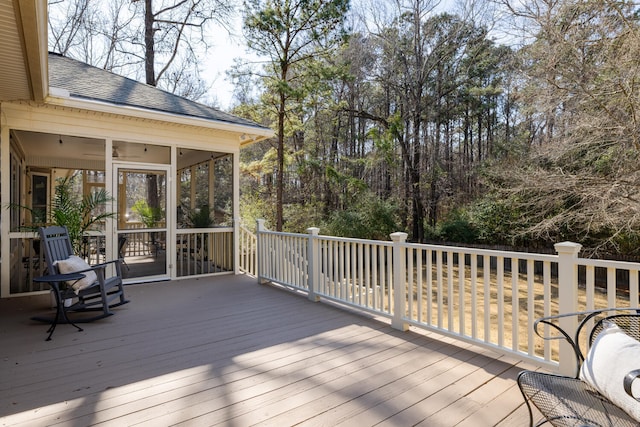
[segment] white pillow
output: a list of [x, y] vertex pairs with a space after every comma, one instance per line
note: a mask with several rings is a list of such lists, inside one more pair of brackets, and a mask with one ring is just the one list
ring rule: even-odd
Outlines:
[[[617, 406], [621, 408], [636, 420], [640, 422], [640, 403], [625, 392], [623, 382], [626, 375], [630, 372], [640, 368], [640, 342], [624, 333], [618, 326], [612, 324], [604, 329], [597, 337], [589, 351], [580, 371], [580, 378], [595, 388]], [[634, 396], [640, 395], [640, 388], [637, 384], [633, 384], [632, 392]]]
[[91, 269], [89, 264], [85, 262], [81, 257], [73, 255], [65, 260], [60, 260], [55, 263], [59, 272], [62, 274], [71, 273], [81, 271], [85, 276], [84, 278], [77, 281], [71, 281], [67, 282], [74, 290], [77, 294], [81, 290], [86, 288], [93, 284], [97, 279], [97, 274], [93, 271], [82, 271]]

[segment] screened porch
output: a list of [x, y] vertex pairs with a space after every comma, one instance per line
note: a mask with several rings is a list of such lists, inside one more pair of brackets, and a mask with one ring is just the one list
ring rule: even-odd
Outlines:
[[124, 258], [124, 277], [128, 283], [164, 280], [182, 277], [234, 272], [234, 154], [190, 148], [180, 145], [164, 145], [116, 140], [109, 141], [93, 138], [19, 130], [11, 130], [10, 166], [11, 172], [10, 204], [4, 211], [10, 215], [10, 256], [2, 258], [9, 261], [10, 288], [3, 291], [5, 295], [15, 296], [47, 290], [47, 286], [34, 283], [33, 278], [44, 274], [46, 270], [36, 231], [37, 227], [58, 222], [60, 217], [67, 215], [59, 194], [61, 184], [79, 199], [105, 190], [110, 201], [89, 214], [95, 217], [106, 212], [113, 215], [96, 222], [84, 234], [79, 254], [92, 264], [118, 257]]

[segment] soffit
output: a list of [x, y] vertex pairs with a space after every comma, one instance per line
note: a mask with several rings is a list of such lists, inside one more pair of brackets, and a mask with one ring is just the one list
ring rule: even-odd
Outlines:
[[47, 89], [46, 40], [46, 2], [42, 0], [0, 0], [0, 101], [19, 100], [43, 100]]

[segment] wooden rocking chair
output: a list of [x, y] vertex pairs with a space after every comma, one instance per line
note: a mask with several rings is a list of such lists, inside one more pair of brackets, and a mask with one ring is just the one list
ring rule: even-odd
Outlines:
[[[49, 274], [82, 273], [86, 276], [84, 280], [60, 290], [60, 302], [70, 299], [78, 300], [63, 310], [67, 312], [100, 311], [99, 315], [91, 317], [74, 318], [73, 322], [87, 322], [113, 315], [111, 308], [125, 304], [130, 301], [125, 299], [122, 278], [122, 260], [118, 259], [91, 266], [74, 255], [67, 228], [58, 226], [40, 227], [39, 233]], [[112, 264], [115, 268], [115, 274], [106, 278], [106, 268]]]

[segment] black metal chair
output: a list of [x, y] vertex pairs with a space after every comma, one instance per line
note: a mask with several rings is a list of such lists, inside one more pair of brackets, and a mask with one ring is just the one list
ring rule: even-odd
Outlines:
[[125, 235], [120, 235], [118, 238], [118, 256], [121, 260], [123, 265], [129, 270], [129, 267], [125, 260], [125, 250], [128, 244], [128, 239]]
[[[72, 271], [85, 274], [89, 280], [80, 290], [69, 287], [60, 290], [60, 301], [71, 299], [77, 301], [68, 307], [64, 308], [66, 312], [100, 311], [100, 315], [74, 320], [76, 322], [88, 322], [109, 316], [113, 314], [110, 309], [127, 303], [124, 293], [122, 278], [122, 259], [118, 259], [91, 266], [85, 263], [86, 267]], [[46, 262], [50, 274], [54, 275], [71, 272], [62, 268], [65, 264], [74, 254], [66, 227], [52, 226], [50, 227], [40, 227], [39, 232]], [[107, 269], [110, 265], [114, 266], [115, 273], [107, 277]]]
[[[531, 402], [538, 408], [545, 418], [534, 425], [538, 426], [548, 423], [554, 426], [581, 427], [589, 426], [608, 427], [631, 426], [638, 427], [640, 423], [634, 419], [588, 384], [579, 378], [580, 367], [584, 361], [588, 350], [607, 322], [613, 323], [634, 339], [640, 340], [640, 310], [629, 308], [609, 308], [605, 309], [545, 317], [537, 320], [534, 325], [534, 332], [544, 339], [555, 339], [566, 340], [571, 346], [577, 358], [576, 375], [573, 377], [563, 376], [536, 371], [524, 371], [519, 374], [517, 381], [529, 410], [530, 425], [534, 426]], [[580, 321], [577, 329], [573, 335], [559, 327], [558, 319], [575, 315]], [[552, 335], [544, 335], [540, 330], [541, 325], [549, 325]]]

